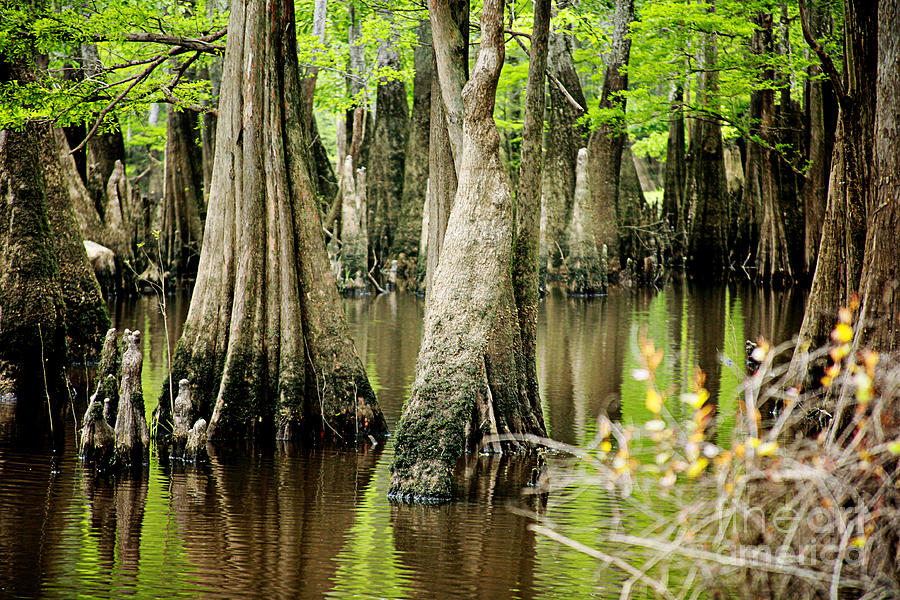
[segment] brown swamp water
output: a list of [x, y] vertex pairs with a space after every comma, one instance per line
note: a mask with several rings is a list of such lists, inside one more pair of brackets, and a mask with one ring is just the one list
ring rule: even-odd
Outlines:
[[[392, 443], [359, 452], [295, 448], [245, 449], [214, 455], [208, 466], [167, 465], [153, 456], [144, 478], [99, 479], [82, 470], [75, 455], [71, 423], [67, 447], [55, 454], [39, 442], [16, 439], [0, 414], [0, 597], [126, 597], [475, 598], [558, 598], [615, 597], [626, 576], [528, 529], [531, 519], [521, 513], [537, 506], [520, 494], [532, 464], [498, 458], [474, 458], [460, 477], [458, 501], [443, 506], [414, 506], [391, 503], [387, 498]], [[800, 292], [774, 292], [739, 286], [700, 289], [678, 285], [657, 293], [621, 292], [599, 299], [570, 299], [555, 291], [542, 300], [538, 336], [538, 366], [546, 420], [552, 438], [576, 445], [590, 444], [601, 412], [626, 423], [645, 421], [644, 386], [630, 375], [638, 367], [637, 342], [642, 331], [665, 351], [660, 383], [675, 393], [687, 387], [698, 364], [707, 372], [707, 385], [718, 399], [718, 437], [727, 436], [733, 423], [745, 339], [763, 335], [778, 343], [799, 329], [804, 298]], [[396, 424], [413, 378], [422, 325], [423, 301], [413, 296], [396, 294], [345, 301], [351, 328], [390, 426]], [[583, 542], [603, 547], [603, 528], [623, 514], [616, 500], [600, 489], [552, 493], [542, 511], [561, 531]], [[164, 378], [165, 328], [153, 297], [123, 301], [111, 309], [115, 325], [145, 332], [144, 390], [151, 404]], [[190, 301], [184, 294], [167, 300], [169, 336], [176, 341]], [[641, 527], [641, 514], [625, 514], [624, 528]]]

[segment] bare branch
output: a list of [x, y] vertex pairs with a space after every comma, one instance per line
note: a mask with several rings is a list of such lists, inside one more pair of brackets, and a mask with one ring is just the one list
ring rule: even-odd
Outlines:
[[840, 104], [845, 104], [847, 100], [847, 96], [843, 86], [841, 78], [831, 58], [820, 44], [814, 37], [810, 28], [806, 4], [805, 0], [799, 0], [799, 13], [804, 37], [807, 43], [814, 51], [820, 60], [823, 71], [829, 79]]
[[[200, 38], [194, 38], [145, 32], [133, 32], [124, 34], [124, 41], [147, 43], [154, 43], [179, 47], [188, 50], [219, 55], [223, 55], [225, 47], [210, 43], [223, 37], [227, 32], [227, 27], [222, 30]], [[98, 42], [113, 41], [109, 36], [99, 35], [88, 36], [89, 41]]]

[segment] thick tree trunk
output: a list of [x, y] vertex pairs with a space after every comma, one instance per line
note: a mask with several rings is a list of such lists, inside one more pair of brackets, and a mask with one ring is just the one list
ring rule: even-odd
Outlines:
[[868, 222], [865, 261], [861, 287], [863, 301], [859, 321], [864, 343], [878, 351], [895, 356], [900, 348], [900, 329], [896, 322], [900, 308], [900, 266], [897, 259], [900, 254], [900, 171], [900, 34], [900, 0], [880, 0], [878, 16], [878, 55], [875, 118], [875, 159], [874, 172], [876, 209]]
[[[346, 325], [334, 278], [329, 266], [316, 205], [301, 111], [299, 73], [296, 50], [293, 3], [289, 0], [265, 3], [261, 0], [233, 0], [231, 11], [218, 124], [216, 155], [208, 213], [197, 281], [184, 331], [176, 349], [174, 377], [189, 379], [197, 415], [210, 416], [208, 434], [211, 439], [257, 434], [288, 438], [305, 435], [348, 441], [367, 434], [384, 435], [385, 423]], [[164, 401], [159, 423], [166, 425], [171, 417]]]
[[668, 136], [666, 156], [662, 216], [667, 222], [674, 235], [673, 246], [673, 257], [678, 263], [684, 255], [686, 244], [686, 211], [685, 192], [686, 170], [685, 155], [686, 151], [685, 140], [685, 127], [683, 103], [684, 97], [683, 87], [680, 82], [673, 85], [669, 95], [670, 105]]
[[585, 147], [589, 132], [587, 125], [578, 121], [584, 116], [586, 103], [572, 57], [573, 36], [563, 33], [551, 33], [549, 41], [548, 67], [555, 80], [549, 87], [548, 125], [543, 175], [540, 233], [540, 274], [543, 282], [559, 278], [559, 270], [568, 253], [565, 231], [571, 215], [576, 183], [576, 162], [579, 148]]
[[[65, 307], [60, 283], [59, 264], [49, 220], [44, 178], [41, 165], [43, 148], [53, 147], [49, 124], [26, 123], [20, 130], [0, 130], [0, 264], [0, 313], [3, 325], [0, 329], [0, 399], [16, 402], [17, 421], [24, 425], [60, 433], [65, 428], [62, 419], [67, 403], [64, 370], [66, 366], [65, 327]], [[18, 71], [13, 77], [20, 82], [30, 81], [28, 69], [13, 68]]]
[[875, 122], [876, 99], [878, 23], [876, 11], [867, 3], [853, 0], [845, 6], [845, 72], [843, 80], [835, 83], [840, 108], [829, 182], [828, 202], [816, 267], [788, 380], [799, 384], [808, 370], [808, 351], [827, 343], [838, 309], [849, 304], [851, 297], [859, 289], [866, 238], [866, 216], [874, 206]]
[[[723, 276], [723, 270], [728, 261], [727, 231], [728, 227], [727, 195], [721, 127], [715, 116], [701, 115], [694, 119], [689, 148], [689, 162], [686, 187], [686, 200], [691, 208], [692, 217], [688, 245], [688, 266], [693, 276], [699, 279], [717, 279]], [[716, 35], [711, 33], [701, 47], [699, 65], [704, 70], [699, 77], [697, 93], [698, 103], [703, 107], [709, 106], [715, 113], [714, 103], [718, 97], [717, 50]], [[714, 4], [709, 4], [709, 10], [714, 11]]]
[[543, 423], [537, 377], [536, 356], [536, 335], [539, 291], [538, 254], [542, 159], [542, 146], [545, 100], [545, 74], [547, 66], [551, 0], [537, 0], [534, 5], [534, 17], [530, 51], [520, 168], [516, 199], [516, 222], [512, 261], [512, 280], [521, 338], [524, 363], [522, 368], [525, 379], [525, 390], [532, 413]]
[[621, 93], [627, 89], [628, 81], [627, 71], [631, 42], [628, 29], [634, 18], [634, 0], [616, 0], [613, 18], [612, 46], [609, 54], [605, 57], [604, 79], [599, 108], [606, 111], [615, 111], [615, 117], [600, 124], [591, 134], [588, 149], [588, 176], [594, 213], [595, 241], [599, 254], [602, 246], [606, 245], [613, 256], [618, 254], [617, 199], [622, 150], [627, 140], [624, 119], [626, 104], [625, 98]]
[[[781, 202], [781, 187], [779, 179], [779, 158], [774, 149], [778, 141], [776, 123], [775, 98], [776, 73], [773, 67], [767, 66], [763, 71], [762, 80], [772, 86], [753, 93], [751, 100], [751, 119], [759, 123], [750, 130], [761, 138], [759, 142], [751, 141], [747, 164], [748, 193], [745, 201], [752, 205], [751, 213], [756, 216], [746, 239], [751, 242], [758, 235], [755, 254], [759, 277], [765, 281], [770, 281], [777, 276], [785, 276], [790, 280], [793, 276]], [[774, 51], [772, 13], [758, 13], [756, 21], [758, 29], [754, 33], [754, 50], [760, 55], [771, 55]], [[743, 259], [743, 253], [739, 253], [737, 259]]]
[[[404, 167], [409, 121], [409, 112], [405, 83], [400, 79], [382, 78], [377, 87], [376, 110], [374, 122], [374, 136], [373, 143], [376, 150], [370, 157], [368, 168], [369, 239], [372, 251], [380, 269], [389, 266], [389, 260], [394, 257], [390, 253], [397, 225], [397, 215], [402, 197]], [[377, 69], [381, 72], [388, 70], [397, 72], [401, 69], [400, 56], [392, 39], [383, 40], [378, 52]]]
[[179, 111], [170, 105], [168, 109], [166, 147], [164, 166], [164, 189], [158, 227], [160, 232], [161, 268], [179, 276], [195, 273], [200, 251], [206, 209], [203, 192], [203, 157], [199, 139], [198, 120], [196, 114], [185, 111]]
[[[527, 397], [524, 359], [510, 271], [513, 236], [512, 194], [499, 153], [499, 134], [493, 120], [494, 98], [504, 55], [502, 1], [487, 0], [482, 13], [482, 43], [472, 76], [462, 92], [465, 114], [457, 196], [449, 219], [440, 261], [427, 297], [425, 331], [411, 397], [406, 404], [396, 436], [396, 453], [392, 469], [391, 494], [446, 498], [452, 495], [451, 473], [460, 455], [475, 450], [484, 436], [496, 433], [545, 433], [541, 415], [534, 413]], [[435, 51], [439, 57], [448, 51], [435, 37]], [[432, 0], [432, 8], [442, 0]]]
[[414, 51], [414, 64], [413, 101], [412, 112], [409, 122], [409, 130], [404, 167], [403, 191], [397, 217], [397, 223], [391, 253], [400, 260], [402, 270], [400, 276], [411, 284], [415, 282], [419, 245], [423, 224], [423, 212], [428, 185], [431, 109], [432, 65], [431, 34], [430, 23], [423, 20], [417, 28], [418, 43]]
[[[97, 278], [87, 256], [81, 232], [71, 207], [72, 197], [63, 173], [63, 162], [72, 158], [63, 154], [57, 142], [64, 142], [62, 132], [57, 130], [46, 136], [40, 148], [40, 163], [43, 168], [45, 187], [45, 201], [59, 268], [59, 280], [65, 308], [66, 333], [69, 359], [85, 362], [98, 359], [105, 333], [109, 326], [109, 320]], [[82, 199], [87, 200], [86, 194]]]

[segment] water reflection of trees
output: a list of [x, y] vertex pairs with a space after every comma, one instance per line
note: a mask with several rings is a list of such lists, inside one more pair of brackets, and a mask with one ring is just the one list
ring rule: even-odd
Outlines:
[[413, 598], [499, 598], [514, 597], [526, 599], [535, 597], [535, 534], [527, 528], [530, 519], [509, 508], [513, 506], [535, 510], [538, 499], [533, 497], [523, 499], [521, 492], [524, 483], [529, 479], [533, 462], [519, 457], [493, 456], [475, 456], [468, 459], [455, 479], [458, 483], [456, 502], [439, 506], [395, 504], [391, 508], [394, 545], [402, 565], [414, 573], [408, 578], [409, 596]]
[[196, 584], [201, 588], [233, 596], [321, 598], [332, 588], [339, 563], [335, 560], [355, 519], [355, 510], [371, 481], [379, 451], [345, 452], [302, 449], [287, 445], [274, 453], [251, 449], [239, 456], [213, 456], [206, 471], [173, 467], [170, 488], [170, 510], [175, 516], [180, 538]]
[[631, 294], [614, 292], [608, 297], [593, 299], [568, 298], [562, 290], [552, 288], [545, 298], [541, 308], [538, 327], [538, 353], [539, 379], [551, 438], [573, 444], [583, 443], [589, 439], [597, 417], [603, 413], [617, 420], [621, 414], [620, 397], [624, 356], [627, 348]]

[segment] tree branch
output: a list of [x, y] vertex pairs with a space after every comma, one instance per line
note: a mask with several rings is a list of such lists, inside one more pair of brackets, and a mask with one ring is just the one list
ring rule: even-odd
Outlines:
[[804, 37], [807, 43], [810, 47], [817, 55], [820, 61], [823, 71], [830, 80], [838, 100], [839, 104], [843, 105], [847, 102], [848, 98], [844, 89], [841, 78], [831, 58], [820, 44], [814, 37], [810, 28], [805, 0], [799, 0], [799, 13]]
[[[583, 112], [587, 112], [586, 108], [580, 105], [568, 91], [560, 80], [551, 73], [549, 65], [545, 71], [548, 78], [559, 90], [574, 108]], [[525, 34], [517, 33], [506, 30], [507, 33], [513, 33], [516, 40], [520, 47], [526, 54], [530, 56], [530, 51], [519, 38], [519, 36], [526, 37], [530, 40], [532, 36]]]
[[[219, 55], [224, 55], [225, 47], [210, 43], [222, 38], [227, 32], [227, 27], [222, 30], [200, 38], [193, 38], [145, 32], [137, 32], [127, 33], [123, 36], [124, 41], [147, 43], [154, 43], [179, 47], [194, 51]], [[88, 41], [97, 42], [114, 41], [114, 38], [102, 35], [88, 36]]]

